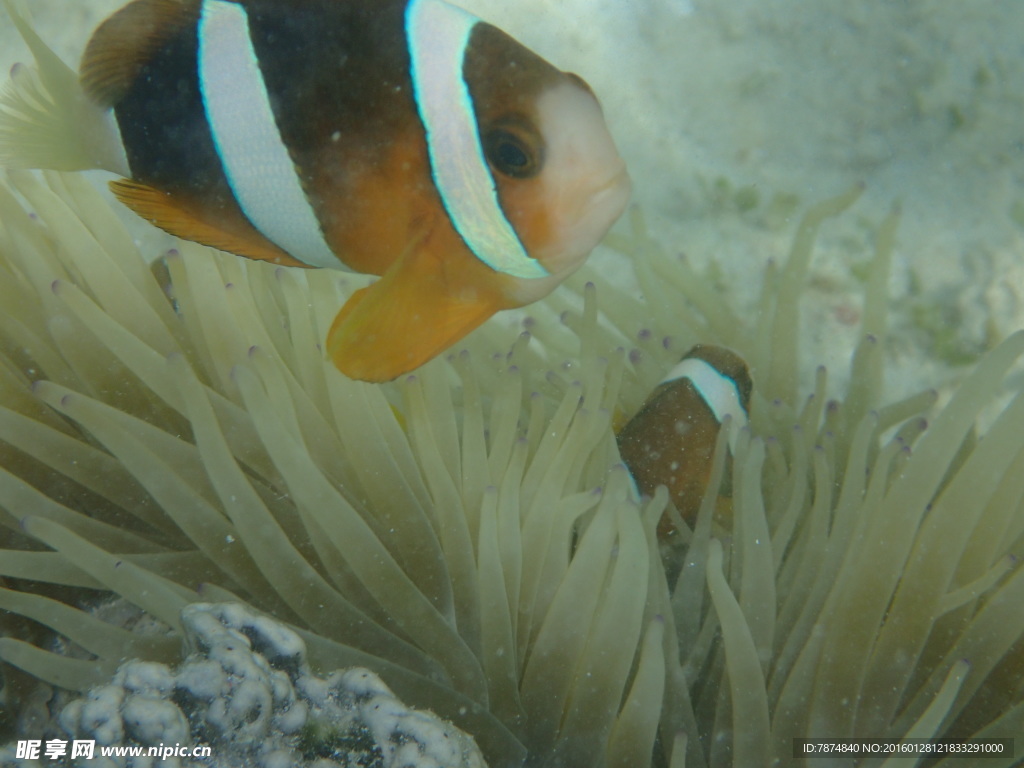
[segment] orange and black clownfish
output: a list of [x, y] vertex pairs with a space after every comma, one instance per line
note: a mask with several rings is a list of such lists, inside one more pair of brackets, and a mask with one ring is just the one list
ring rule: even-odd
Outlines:
[[103, 22], [88, 44], [81, 67], [81, 84], [94, 105], [114, 111], [120, 157], [105, 166], [127, 178], [110, 183], [115, 195], [137, 214], [175, 235], [251, 258], [290, 266], [339, 268], [382, 276], [376, 283], [355, 293], [341, 309], [326, 340], [327, 353], [345, 375], [367, 381], [387, 381], [428, 361], [500, 310], [525, 305], [545, 296], [581, 264], [625, 207], [632, 187], [592, 91], [581, 78], [557, 69], [496, 28], [444, 0], [136, 0]]
[[[726, 414], [732, 418], [728, 444], [733, 451], [740, 430], [747, 425], [752, 382], [746, 363], [731, 350], [711, 345], [697, 345], [691, 349], [646, 400], [639, 411], [618, 433], [617, 440], [620, 454], [641, 493], [651, 495], [659, 485], [667, 486], [671, 500], [684, 519], [693, 524], [709, 483], [716, 442]], [[663, 539], [671, 535], [675, 528], [666, 514], [659, 523], [659, 537]]]

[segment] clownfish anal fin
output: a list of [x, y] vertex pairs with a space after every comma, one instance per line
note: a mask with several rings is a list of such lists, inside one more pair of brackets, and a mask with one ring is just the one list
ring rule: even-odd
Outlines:
[[111, 16], [97, 29], [87, 46], [81, 65], [81, 82], [86, 93], [101, 106], [113, 106], [122, 99], [140, 73], [141, 69], [152, 57], [162, 44], [199, 18], [201, 0], [136, 0]]
[[203, 208], [191, 205], [175, 196], [138, 182], [123, 179], [110, 182], [109, 186], [118, 200], [138, 215], [172, 235], [252, 259], [266, 261], [287, 266], [306, 266], [266, 239], [240, 215], [233, 217], [229, 214], [216, 217], [216, 224], [201, 215]]
[[416, 249], [400, 259], [375, 283], [354, 293], [336, 316], [327, 338], [327, 351], [337, 368], [349, 378], [372, 382], [389, 381], [422, 365], [468, 334], [503, 307], [498, 296], [483, 289], [470, 296], [453, 295], [447, 288], [433, 257], [423, 254], [422, 249]]

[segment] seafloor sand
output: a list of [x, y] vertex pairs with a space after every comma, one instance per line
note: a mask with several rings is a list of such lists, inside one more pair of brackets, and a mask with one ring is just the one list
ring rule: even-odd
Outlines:
[[[894, 200], [900, 200], [904, 211], [892, 288], [896, 310], [889, 368], [893, 395], [943, 381], [995, 341], [1024, 324], [1024, 94], [1023, 2], [926, 2], [758, 0], [465, 0], [464, 4], [504, 28], [559, 65], [584, 75], [603, 99], [610, 122], [634, 175], [637, 199], [662, 239], [702, 263], [714, 260], [734, 303], [751, 296], [767, 258], [783, 256], [793, 229], [793, 212], [862, 180], [868, 191], [853, 210], [826, 228], [816, 262], [807, 323], [812, 341], [804, 360], [809, 364], [823, 362], [839, 373], [846, 365], [860, 308], [857, 266], [866, 259], [874, 228]], [[71, 61], [75, 61], [93, 25], [121, 0], [28, 0], [41, 31]], [[6, 19], [0, 21], [0, 64], [6, 66], [27, 56]]]

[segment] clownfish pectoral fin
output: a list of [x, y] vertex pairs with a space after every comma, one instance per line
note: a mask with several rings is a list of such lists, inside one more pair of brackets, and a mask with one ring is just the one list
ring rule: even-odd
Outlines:
[[144, 184], [124, 179], [110, 182], [109, 186], [118, 200], [141, 217], [167, 232], [178, 237], [249, 258], [287, 266], [307, 266], [268, 240], [239, 215], [234, 222], [230, 217], [220, 217], [216, 224], [204, 219], [196, 209], [174, 196]]
[[144, 65], [149, 61], [162, 44], [182, 29], [198, 20], [201, 4], [199, 0], [136, 0], [112, 15], [97, 29], [87, 46], [81, 65], [81, 82], [87, 94], [99, 105], [109, 107], [121, 100], [137, 78]]
[[327, 338], [327, 353], [339, 370], [351, 379], [373, 382], [389, 381], [424, 364], [479, 326], [503, 306], [496, 293], [481, 290], [470, 296], [453, 295], [448, 291], [434, 259], [418, 248], [397, 261], [379, 281], [354, 293], [341, 309], [333, 323]]

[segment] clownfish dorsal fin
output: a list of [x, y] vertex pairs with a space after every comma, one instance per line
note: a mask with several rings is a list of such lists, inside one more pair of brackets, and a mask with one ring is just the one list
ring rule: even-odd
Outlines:
[[287, 266], [309, 266], [297, 260], [265, 238], [241, 216], [234, 220], [227, 216], [218, 216], [215, 224], [201, 215], [202, 208], [190, 205], [177, 197], [140, 183], [123, 179], [110, 182], [109, 186], [118, 200], [138, 215], [172, 235], [252, 259], [266, 261]]
[[201, 0], [135, 0], [108, 18], [96, 31], [87, 45], [80, 68], [82, 85], [87, 94], [98, 104], [105, 107], [112, 106], [121, 100], [138, 76], [140, 71], [161, 45], [187, 25], [195, 23], [199, 16]]
[[327, 353], [339, 370], [351, 379], [373, 382], [389, 381], [422, 365], [472, 331], [504, 306], [496, 293], [482, 289], [469, 296], [458, 296], [445, 285], [439, 258], [420, 245], [411, 248], [375, 283], [354, 293], [336, 316], [327, 338]]

